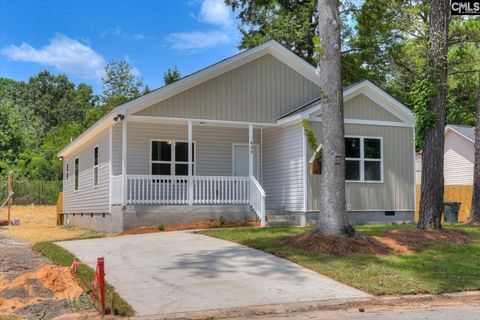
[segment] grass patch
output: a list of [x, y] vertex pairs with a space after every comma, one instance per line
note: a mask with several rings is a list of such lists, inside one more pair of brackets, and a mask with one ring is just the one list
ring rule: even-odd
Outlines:
[[[285, 238], [305, 231], [310, 228], [284, 227], [276, 228], [250, 228], [201, 231], [203, 234], [235, 242], [279, 256], [332, 278], [375, 295], [429, 293], [434, 294], [470, 290], [478, 290], [480, 286], [480, 242], [476, 242], [465, 245], [433, 241], [427, 249], [421, 252], [381, 256], [377, 255], [359, 254], [343, 257], [333, 256], [325, 254], [309, 252], [280, 243]], [[406, 225], [365, 225], [355, 226], [356, 230], [364, 234], [380, 236], [389, 230], [404, 228], [415, 228], [411, 223]], [[460, 225], [445, 225], [446, 229], [465, 231], [480, 239], [480, 228]]]
[[[66, 267], [70, 267], [73, 261], [76, 257], [68, 251], [53, 243], [53, 241], [46, 241], [37, 243], [32, 247], [58, 265]], [[112, 294], [113, 292], [115, 309], [117, 314], [123, 316], [134, 316], [134, 311], [130, 305], [122, 299], [108, 283], [106, 283], [106, 307], [110, 309], [111, 305]], [[92, 285], [95, 274], [94, 270], [84, 265], [80, 265], [77, 270], [77, 277], [80, 279], [79, 283], [87, 292]], [[95, 299], [95, 304], [98, 310], [102, 310], [98, 299]], [[82, 234], [80, 238], [85, 239], [88, 235]]]

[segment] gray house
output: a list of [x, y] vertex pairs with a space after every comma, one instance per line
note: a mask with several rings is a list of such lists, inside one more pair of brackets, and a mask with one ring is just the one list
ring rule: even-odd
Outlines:
[[[67, 223], [98, 230], [114, 232], [141, 225], [165, 223], [185, 223], [197, 220], [216, 219], [222, 215], [228, 220], [258, 219], [262, 225], [283, 216], [304, 222], [318, 209], [321, 175], [310, 175], [308, 168], [314, 152], [308, 148], [302, 122], [306, 119], [321, 142], [321, 126], [318, 78], [315, 68], [276, 42], [270, 41], [215, 64], [125, 104], [118, 106], [57, 154], [64, 161], [64, 212]], [[367, 80], [344, 89], [345, 132], [347, 177], [347, 208], [351, 222], [358, 223], [413, 220], [415, 198], [414, 119], [409, 109]]]

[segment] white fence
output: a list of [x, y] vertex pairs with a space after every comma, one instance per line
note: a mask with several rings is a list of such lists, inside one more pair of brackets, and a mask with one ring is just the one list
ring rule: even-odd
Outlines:
[[[261, 222], [263, 227], [265, 221], [265, 192], [254, 177], [222, 176], [193, 176], [190, 187], [188, 176], [182, 176], [136, 175], [127, 175], [127, 204], [158, 205], [187, 205], [190, 203], [200, 205], [250, 205]], [[122, 204], [123, 194], [123, 175], [112, 177], [111, 204]]]

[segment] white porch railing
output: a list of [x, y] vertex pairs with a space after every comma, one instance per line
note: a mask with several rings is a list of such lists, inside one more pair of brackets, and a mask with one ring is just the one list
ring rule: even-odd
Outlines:
[[265, 226], [265, 199], [266, 195], [265, 192], [254, 176], [250, 176], [250, 205], [260, 221], [262, 227]]
[[[265, 192], [258, 182], [254, 177], [222, 176], [192, 176], [192, 203], [198, 205], [250, 205], [263, 226], [265, 223]], [[127, 175], [127, 204], [160, 205], [189, 205], [189, 180], [188, 176], [131, 175]], [[123, 176], [119, 175], [111, 177], [111, 203], [114, 205], [123, 204]]]
[[193, 204], [249, 204], [249, 177], [222, 176], [193, 176]]

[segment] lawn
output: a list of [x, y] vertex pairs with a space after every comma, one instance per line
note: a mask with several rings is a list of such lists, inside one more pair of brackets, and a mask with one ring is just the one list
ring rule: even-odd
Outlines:
[[[430, 246], [425, 250], [420, 252], [390, 255], [376, 255], [358, 254], [342, 257], [304, 251], [281, 243], [285, 238], [305, 231], [309, 228], [283, 227], [276, 228], [254, 228], [211, 230], [202, 231], [203, 234], [235, 242], [276, 255], [337, 280], [375, 295], [430, 293], [435, 294], [440, 293], [480, 289], [480, 242], [477, 241], [466, 245], [432, 241]], [[366, 234], [378, 236], [383, 235], [385, 231], [402, 228], [414, 228], [414, 225], [363, 225], [356, 227], [357, 231]], [[461, 230], [472, 234], [475, 238], [480, 239], [480, 228], [476, 227], [454, 226], [444, 226], [449, 229]]]
[[[97, 237], [103, 235], [96, 232], [73, 227], [59, 226], [56, 225], [56, 206], [35, 206], [13, 206], [11, 212], [11, 218], [20, 220], [20, 226], [11, 226], [5, 227], [6, 230], [2, 231], [1, 235], [4, 236], [20, 239], [32, 245], [38, 242], [58, 240], [65, 240], [73, 238], [88, 238]], [[6, 208], [0, 211], [0, 219], [6, 219], [7, 215]]]

